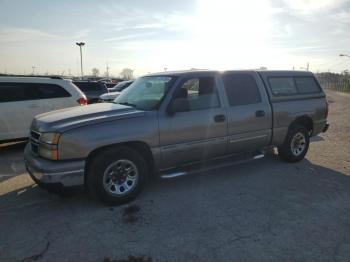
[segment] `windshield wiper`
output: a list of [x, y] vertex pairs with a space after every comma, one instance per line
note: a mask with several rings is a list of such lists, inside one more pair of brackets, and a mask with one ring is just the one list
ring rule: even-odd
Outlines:
[[138, 105], [128, 102], [118, 102], [117, 104], [125, 105], [128, 106], [136, 108], [137, 106]]

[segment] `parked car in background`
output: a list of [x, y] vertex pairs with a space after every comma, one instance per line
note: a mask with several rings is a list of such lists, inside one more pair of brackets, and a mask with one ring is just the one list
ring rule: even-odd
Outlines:
[[0, 142], [19, 140], [29, 136], [30, 125], [34, 116], [50, 111], [70, 107], [82, 105], [86, 105], [87, 101], [85, 95], [73, 84], [71, 80], [67, 80], [56, 77], [0, 77]]
[[99, 102], [111, 102], [115, 100], [121, 93], [121, 92], [133, 83], [133, 81], [123, 81], [116, 85], [112, 88], [108, 88], [109, 92], [101, 95], [99, 98]]
[[99, 79], [98, 82], [104, 83], [108, 89], [113, 87], [121, 81], [119, 81], [115, 82], [115, 81], [109, 78], [101, 78], [103, 79]]
[[96, 103], [99, 101], [99, 97], [101, 94], [108, 93], [108, 90], [105, 84], [101, 82], [95, 81], [74, 81], [73, 83], [85, 94], [87, 98], [88, 104]]
[[[61, 186], [85, 185], [90, 194], [110, 204], [120, 204], [134, 199], [142, 189], [148, 176], [155, 175], [165, 178], [171, 178], [216, 167], [220, 167], [239, 162], [243, 159], [255, 159], [263, 157], [266, 150], [276, 147], [281, 158], [289, 162], [296, 162], [303, 159], [308, 150], [310, 137], [327, 130], [328, 105], [325, 94], [312, 73], [292, 71], [187, 71], [160, 73], [139, 78], [111, 104], [106, 103], [91, 105], [84, 108], [76, 108], [37, 116], [33, 121], [31, 129], [35, 136], [25, 149], [25, 162], [28, 170], [32, 177], [40, 186], [45, 187], [57, 184]], [[57, 138], [47, 142], [47, 136]]]

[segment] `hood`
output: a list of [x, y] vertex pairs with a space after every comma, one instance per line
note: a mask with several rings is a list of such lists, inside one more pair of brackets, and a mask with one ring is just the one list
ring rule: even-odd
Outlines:
[[71, 129], [93, 124], [94, 124], [121, 119], [144, 116], [145, 112], [136, 109], [128, 106], [110, 103], [100, 103], [98, 104], [93, 104], [85, 106], [80, 106], [63, 109], [42, 114], [36, 116], [33, 121], [31, 129], [41, 132], [59, 132], [61, 133]]
[[100, 99], [105, 100], [113, 100], [120, 95], [121, 92], [111, 92], [103, 94], [100, 97]]

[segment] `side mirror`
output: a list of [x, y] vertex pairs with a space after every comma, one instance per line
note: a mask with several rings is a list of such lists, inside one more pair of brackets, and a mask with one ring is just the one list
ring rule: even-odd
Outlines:
[[171, 115], [175, 114], [177, 112], [186, 112], [190, 111], [190, 105], [187, 99], [176, 99], [172, 101], [169, 107], [168, 112]]

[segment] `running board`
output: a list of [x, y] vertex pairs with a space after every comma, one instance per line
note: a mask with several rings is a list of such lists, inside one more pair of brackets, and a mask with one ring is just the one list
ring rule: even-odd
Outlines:
[[263, 158], [265, 156], [265, 152], [258, 152], [260, 153], [255, 152], [255, 154], [248, 154], [243, 155], [220, 158], [209, 161], [209, 163], [201, 163], [193, 164], [188, 166], [184, 166], [164, 172], [159, 178], [166, 179], [170, 179], [188, 175], [191, 174], [209, 171], [215, 169], [227, 167]]

